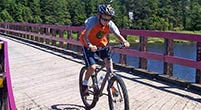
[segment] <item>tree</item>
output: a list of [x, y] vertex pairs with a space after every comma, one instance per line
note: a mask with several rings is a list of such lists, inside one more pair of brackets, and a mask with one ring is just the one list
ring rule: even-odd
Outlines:
[[25, 6], [28, 6], [29, 0], [15, 0], [17, 4], [18, 3], [19, 3]]
[[10, 10], [12, 13], [12, 15], [16, 22], [32, 22], [33, 18], [32, 16], [32, 12], [30, 8], [25, 6], [20, 3], [16, 4], [13, 4], [15, 5], [11, 7], [13, 8]]
[[191, 15], [190, 13], [191, 19], [191, 29], [194, 30], [201, 30], [201, 6], [198, 1], [194, 1], [193, 3], [192, 1], [191, 11]]
[[42, 19], [40, 18], [41, 14], [40, 1], [41, 0], [29, 0], [28, 4], [28, 8], [29, 6], [32, 12], [32, 16], [33, 18], [32, 23], [42, 23]]
[[87, 16], [86, 18], [85, 6], [85, 2], [80, 0], [69, 0], [68, 3], [68, 7], [71, 17], [72, 25], [78, 26], [83, 25], [85, 20], [86, 20]]
[[151, 18], [157, 16], [158, 10], [158, 4], [159, 4], [158, 0], [130, 0], [129, 2], [128, 0], [126, 5], [129, 12], [133, 12], [133, 14], [132, 27], [130, 28], [139, 29], [150, 29], [150, 24], [154, 23], [152, 22], [154, 21], [148, 21], [154, 19], [155, 18]]
[[14, 22], [13, 18], [12, 17], [5, 8], [1, 13], [0, 11], [0, 21], [7, 22]]
[[96, 1], [94, 0], [83, 0], [85, 4], [85, 8], [86, 16], [87, 18], [96, 14], [97, 10]]
[[41, 0], [41, 11], [42, 13], [41, 18], [43, 19], [43, 23], [54, 24], [62, 24], [62, 25], [64, 24], [69, 25], [71, 23], [70, 19], [70, 15], [67, 9], [67, 1], [65, 0]]
[[173, 2], [170, 0], [159, 0], [158, 15], [158, 16], [162, 18], [167, 22], [168, 22], [168, 26], [167, 29], [169, 30], [173, 30], [173, 25], [175, 21], [176, 23], [176, 19], [174, 14], [174, 10], [171, 4]]

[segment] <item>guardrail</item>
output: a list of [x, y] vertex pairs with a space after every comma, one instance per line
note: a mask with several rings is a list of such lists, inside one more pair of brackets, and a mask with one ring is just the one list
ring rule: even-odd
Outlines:
[[9, 63], [8, 59], [8, 55], [7, 42], [0, 40], [0, 110], [16, 110], [16, 107], [13, 94], [11, 81], [10, 76]]
[[[148, 30], [138, 30], [122, 29], [121, 32], [124, 36], [126, 39], [128, 35], [139, 36], [139, 50], [129, 49], [116, 49], [115, 52], [120, 53], [120, 55], [119, 60], [120, 64], [126, 65], [126, 61], [127, 55], [132, 56], [139, 57], [139, 68], [146, 69], [147, 69], [147, 60], [149, 59], [158, 60], [164, 62], [164, 72], [162, 72], [166, 75], [172, 76], [173, 72], [173, 64], [177, 64], [193, 68], [197, 69], [196, 70], [196, 83], [197, 83], [201, 84], [201, 35], [195, 34], [186, 34], [171, 32], [150, 31]], [[23, 23], [0, 23], [0, 32], [5, 34], [18, 36], [24, 38], [32, 40], [46, 44], [70, 49], [71, 45], [81, 46], [81, 45], [78, 40], [79, 40], [79, 35], [80, 33], [83, 29], [83, 27], [53, 25], [37, 24]], [[174, 47], [174, 41], [175, 39], [180, 40], [185, 40], [193, 42], [197, 43], [196, 44], [196, 50], [195, 50], [197, 53], [196, 60], [189, 59], [175, 56], [173, 51]], [[147, 51], [148, 43], [148, 37], [155, 37], [164, 39], [165, 43], [165, 53], [163, 54], [156, 53]], [[77, 33], [75, 38], [73, 37], [73, 33]], [[76, 51], [80, 52], [81, 50], [79, 49]]]

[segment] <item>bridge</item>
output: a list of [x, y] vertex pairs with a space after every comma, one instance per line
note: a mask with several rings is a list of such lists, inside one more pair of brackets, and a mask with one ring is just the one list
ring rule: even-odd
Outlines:
[[[79, 53], [79, 47], [74, 47], [68, 44], [66, 48], [72, 48], [71, 50], [60, 47], [65, 47], [65, 43], [60, 41], [64, 40], [58, 37], [53, 37], [49, 34], [30, 32], [23, 31], [16, 25], [23, 25], [21, 24], [11, 24], [16, 26], [6, 25], [6, 28], [0, 28], [1, 34], [0, 39], [8, 43], [8, 51], [10, 66], [10, 78], [12, 83], [13, 95], [16, 104], [9, 104], [15, 106], [19, 110], [25, 110], [29, 109], [34, 110], [54, 110], [71, 109], [84, 110], [84, 106], [79, 95], [78, 82], [79, 70], [84, 64]], [[115, 64], [118, 75], [122, 77], [126, 84], [128, 91], [130, 103], [130, 108], [133, 110], [199, 110], [201, 106], [201, 102], [199, 78], [197, 78], [196, 83], [187, 82], [165, 75], [160, 75], [153, 72], [149, 72], [145, 70], [146, 66], [146, 60], [149, 56], [142, 55], [136, 50], [136, 56], [139, 56], [143, 58], [141, 62], [141, 69], [125, 66], [126, 64], [125, 60], [119, 62], [123, 64]], [[200, 61], [194, 61], [187, 59], [168, 57], [162, 60], [169, 60], [165, 62], [178, 63], [185, 62], [185, 66], [193, 67], [198, 70], [195, 72], [199, 73], [200, 68]], [[107, 96], [102, 96], [94, 110], [108, 110]], [[162, 56], [147, 52], [153, 58], [160, 60]], [[69, 43], [79, 46], [79, 43], [73, 40], [65, 39]], [[127, 50], [127, 54], [133, 55], [132, 50]], [[44, 37], [45, 38], [49, 37], [52, 41], [45, 39], [40, 39]], [[119, 58], [124, 60], [124, 54]], [[171, 68], [171, 64], [167, 64], [169, 69]], [[173, 62], [170, 58], [178, 60]], [[48, 31], [52, 26], [47, 26]], [[141, 40], [146, 42], [146, 38]], [[198, 37], [196, 41], [201, 41]], [[166, 71], [171, 73], [171, 69]], [[70, 28], [76, 30], [78, 28]], [[73, 51], [78, 49], [78, 52]], [[12, 99], [12, 96], [7, 97]], [[58, 42], [51, 42], [56, 40]], [[56, 30], [54, 34], [56, 36]], [[185, 39], [189, 39], [186, 36]], [[47, 45], [48, 43], [53, 45]]]

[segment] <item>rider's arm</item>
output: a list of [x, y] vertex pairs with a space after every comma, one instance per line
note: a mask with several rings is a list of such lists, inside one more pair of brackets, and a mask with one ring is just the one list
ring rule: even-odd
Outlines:
[[84, 37], [84, 40], [89, 47], [91, 44], [89, 40], [88, 41], [88, 36], [91, 29], [87, 29], [89, 30], [86, 30]]
[[88, 40], [88, 36], [91, 29], [87, 30], [86, 31], [84, 37], [84, 41], [87, 43], [88, 47], [88, 49], [89, 47], [91, 51], [94, 52], [98, 49], [97, 48], [96, 46], [91, 44], [92, 43]]
[[88, 36], [91, 30], [96, 24], [98, 20], [99, 19], [95, 16], [93, 16], [89, 18], [85, 21], [85, 27], [86, 31], [84, 36], [84, 40], [88, 46], [92, 45], [88, 38]]
[[129, 42], [125, 39], [124, 38], [120, 33], [119, 29], [117, 27], [114, 23], [115, 22], [110, 21], [109, 24], [110, 29], [113, 34], [117, 37], [119, 41], [127, 47], [129, 47], [130, 46]]

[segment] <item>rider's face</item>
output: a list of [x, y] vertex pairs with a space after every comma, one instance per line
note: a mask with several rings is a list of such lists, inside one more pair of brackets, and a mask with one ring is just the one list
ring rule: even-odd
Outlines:
[[113, 17], [103, 14], [101, 15], [100, 16], [100, 21], [102, 25], [107, 25], [111, 19]]

